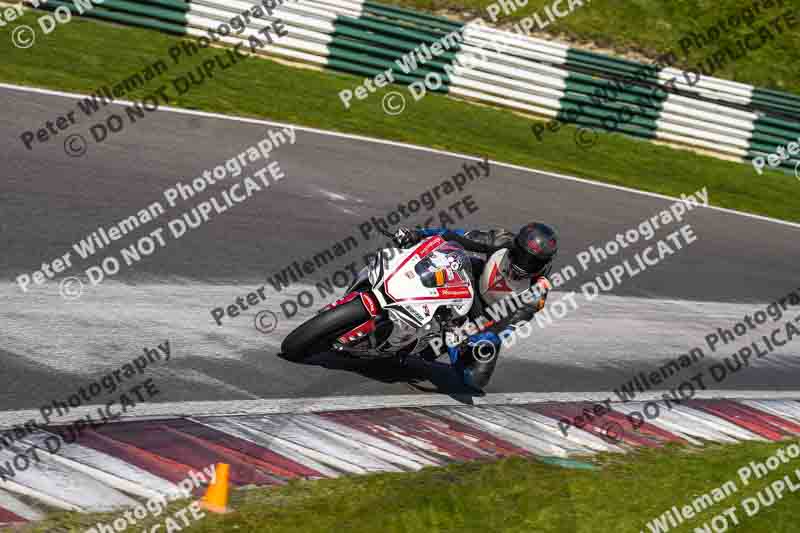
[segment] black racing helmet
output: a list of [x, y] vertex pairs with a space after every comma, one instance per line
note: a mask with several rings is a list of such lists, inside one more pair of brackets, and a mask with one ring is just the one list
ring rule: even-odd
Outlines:
[[533, 222], [521, 228], [514, 239], [509, 255], [511, 274], [518, 278], [534, 277], [548, 274], [552, 261], [558, 250], [558, 236], [556, 231], [552, 226], [538, 222]]

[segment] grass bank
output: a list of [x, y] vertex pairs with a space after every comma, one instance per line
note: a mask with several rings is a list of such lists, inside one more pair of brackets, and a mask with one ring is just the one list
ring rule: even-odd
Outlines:
[[[800, 34], [798, 26], [790, 28], [781, 21], [777, 27], [769, 24], [781, 14], [794, 9], [796, 19], [800, 23], [800, 12], [796, 3], [786, 0], [657, 0], [644, 1], [624, 0], [583, 0], [559, 4], [555, 9], [566, 13], [568, 5], [584, 5], [575, 9], [568, 15], [550, 22], [544, 7], [552, 10], [553, 0], [506, 0], [507, 5], [525, 5], [507, 13], [500, 9], [495, 23], [486, 8], [498, 0], [380, 0], [397, 5], [434, 12], [444, 9], [460, 11], [466, 9], [492, 24], [515, 23], [536, 13], [545, 27], [543, 31], [534, 26], [533, 36], [542, 36], [546, 33], [568, 36], [579, 41], [590, 41], [602, 47], [622, 53], [634, 52], [653, 59], [672, 50], [683, 60], [679, 67], [690, 68], [727, 46], [764, 26], [774, 37], [761, 48], [734, 62], [729, 62], [712, 75], [761, 87], [800, 93], [800, 81], [796, 66], [800, 60]], [[686, 58], [679, 42], [691, 33], [706, 35], [720, 20], [726, 25], [717, 40], [702, 47], [691, 45]], [[727, 22], [732, 15], [739, 15], [739, 25], [733, 26]], [[752, 29], [743, 23], [752, 19]], [[754, 3], [759, 6], [759, 11], [753, 10]], [[743, 12], [748, 7], [752, 15]]]
[[[22, 50], [12, 46], [9, 39], [0, 39], [0, 81], [26, 85], [86, 93], [102, 85], [120, 82], [159, 59], [164, 59], [170, 69], [126, 97], [137, 100], [165, 85], [172, 105], [194, 109], [263, 118], [405, 142], [481, 156], [538, 169], [554, 171], [670, 195], [678, 195], [708, 187], [712, 204], [793, 221], [800, 221], [800, 183], [793, 176], [771, 171], [759, 177], [749, 165], [725, 161], [612, 134], [600, 134], [596, 144], [588, 149], [577, 147], [574, 138], [576, 129], [568, 125], [555, 132], [545, 131], [540, 142], [531, 132], [533, 121], [504, 110], [474, 105], [432, 93], [415, 103], [403, 87], [386, 87], [345, 109], [337, 94], [342, 89], [352, 89], [363, 80], [349, 75], [295, 68], [267, 60], [247, 59], [180, 96], [169, 81], [185, 74], [215, 54], [225, 53], [217, 49], [208, 49], [175, 65], [167, 54], [177, 37], [151, 31], [77, 19], [45, 36], [38, 35], [34, 47]], [[389, 117], [381, 108], [382, 96], [391, 90], [403, 91], [409, 104], [403, 114]], [[64, 100], [61, 108], [53, 110], [54, 116], [77, 109], [74, 100]], [[35, 26], [36, 12], [28, 12], [19, 23]], [[88, 136], [88, 125], [96, 119], [83, 116], [80, 126], [84, 135]], [[60, 143], [51, 142], [35, 150], [61, 150]], [[135, 127], [153, 128], [158, 122], [146, 121]], [[31, 131], [44, 126], [30, 123]], [[100, 117], [106, 118], [108, 111], [100, 111]], [[8, 141], [22, 144], [17, 137]]]
[[[736, 471], [752, 461], [762, 462], [789, 443], [748, 443], [735, 445], [711, 445], [703, 449], [674, 445], [662, 450], [644, 450], [627, 456], [603, 455], [593, 460], [602, 467], [598, 470], [567, 469], [523, 458], [431, 468], [408, 474], [383, 474], [314, 481], [297, 481], [281, 487], [234, 491], [232, 499], [233, 514], [208, 516], [182, 530], [194, 533], [236, 532], [241, 533], [328, 533], [341, 530], [350, 533], [536, 532], [571, 533], [617, 533], [651, 531], [647, 524], [673, 507], [694, 506], [693, 500], [726, 484], [725, 499], [709, 499], [695, 516], [670, 532], [691, 532], [733, 506], [739, 525], [730, 529], [752, 533], [795, 533], [800, 516], [797, 493], [786, 492], [772, 505], [748, 517], [741, 501], [756, 496], [764, 487], [786, 476], [798, 484], [800, 458], [790, 461], [759, 480], [743, 483]], [[51, 516], [50, 520], [23, 528], [23, 532], [85, 531], [96, 523], [112, 521], [119, 514], [87, 515], [68, 513]], [[167, 513], [136, 526], [137, 532], [165, 520]], [[172, 504], [169, 514], [186, 506], [187, 502]]]

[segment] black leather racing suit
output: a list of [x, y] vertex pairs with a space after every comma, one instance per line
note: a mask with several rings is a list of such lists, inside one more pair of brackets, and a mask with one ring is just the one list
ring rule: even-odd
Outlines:
[[[501, 333], [508, 332], [516, 323], [531, 320], [536, 312], [542, 308], [547, 292], [538, 291], [542, 298], [527, 306], [522, 306], [484, 328], [479, 332], [470, 336], [458, 346], [448, 347], [451, 363], [461, 373], [464, 383], [476, 389], [483, 389], [490, 379], [494, 371], [502, 344], [500, 340]], [[418, 229], [414, 232], [416, 243], [429, 236], [439, 235], [445, 240], [460, 243], [471, 255], [471, 268], [474, 287], [479, 288], [482, 273], [489, 257], [500, 249], [512, 247], [514, 235], [503, 229], [475, 230], [470, 231], [436, 228], [434, 229]], [[478, 324], [486, 323], [486, 312], [487, 302], [478, 294], [464, 322], [468, 319]], [[531, 286], [549, 273], [549, 269], [541, 275], [531, 278]], [[491, 342], [494, 352], [485, 344]]]

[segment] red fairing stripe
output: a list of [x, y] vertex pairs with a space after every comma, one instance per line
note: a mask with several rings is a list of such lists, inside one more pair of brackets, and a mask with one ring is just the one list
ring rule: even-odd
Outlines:
[[444, 298], [468, 298], [471, 296], [471, 292], [469, 288], [465, 287], [458, 287], [454, 288], [441, 288], [437, 289], [438, 296]]
[[469, 287], [464, 286], [462, 287], [453, 287], [437, 288], [437, 296], [416, 297], [408, 298], [400, 300], [396, 300], [397, 303], [411, 301], [430, 301], [454, 299], [464, 299], [472, 297], [472, 293]]
[[415, 254], [422, 258], [426, 256], [439, 246], [445, 242], [440, 236], [436, 236], [436, 237], [425, 243], [415, 250]]
[[360, 293], [361, 300], [364, 306], [369, 313], [371, 317], [377, 316], [379, 312], [379, 308], [377, 303], [371, 295], [367, 293]]
[[375, 321], [372, 318], [346, 333], [336, 340], [341, 344], [347, 344], [356, 341], [370, 333], [376, 329]]
[[342, 298], [324, 307], [325, 310], [329, 310], [333, 308], [346, 303], [354, 299], [361, 294], [357, 292], [353, 292], [348, 294]]

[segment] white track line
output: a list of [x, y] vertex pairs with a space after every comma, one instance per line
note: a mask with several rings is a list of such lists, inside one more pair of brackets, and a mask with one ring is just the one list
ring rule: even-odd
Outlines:
[[[123, 419], [134, 420], [184, 417], [258, 415], [289, 413], [309, 413], [325, 411], [414, 407], [514, 405], [547, 402], [571, 402], [617, 400], [613, 392], [571, 392], [565, 393], [527, 392], [523, 393], [490, 393], [483, 396], [464, 397], [463, 401], [439, 394], [420, 394], [377, 396], [343, 396], [304, 398], [215, 401], [198, 401], [137, 404], [135, 414], [123, 415]], [[800, 391], [772, 391], [706, 390], [697, 392], [693, 399], [767, 400], [800, 400]], [[0, 429], [24, 423], [32, 419], [38, 422], [42, 420], [38, 410], [0, 411]], [[90, 413], [97, 419], [97, 406], [83, 406], [72, 410], [67, 415], [52, 420], [52, 424], [64, 424], [83, 417]], [[633, 403], [641, 401], [662, 400], [663, 391], [650, 391], [637, 395]]]
[[[161, 106], [156, 110], [210, 118], [277, 127], [292, 127], [298, 130], [336, 137], [388, 145], [453, 157], [477, 161], [483, 158], [410, 144], [352, 134], [329, 131], [293, 124], [185, 109], [168, 106]], [[680, 201], [680, 198], [582, 178], [547, 171], [539, 170], [507, 163], [489, 160], [490, 164], [525, 172], [531, 172], [551, 177], [620, 191], [673, 201]], [[800, 229], [800, 223], [796, 223], [721, 207], [709, 205], [703, 207], [713, 210]], [[86, 98], [87, 95], [0, 83], [0, 88], [74, 99]], [[136, 102], [118, 99], [112, 103], [120, 105], [132, 105]]]

